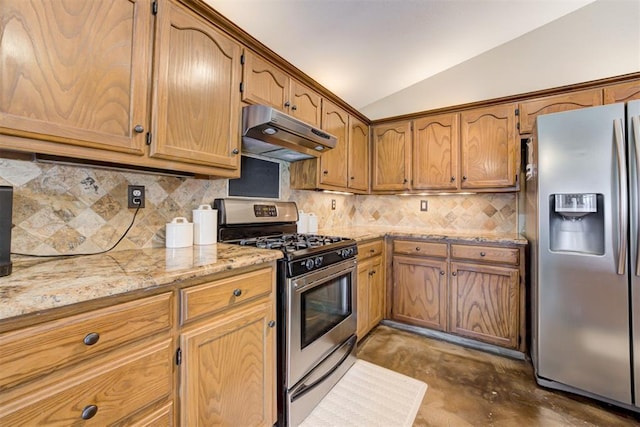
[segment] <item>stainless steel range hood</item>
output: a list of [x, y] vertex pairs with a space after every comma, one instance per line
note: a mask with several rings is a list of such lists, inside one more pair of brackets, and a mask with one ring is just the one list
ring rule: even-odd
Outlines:
[[251, 105], [243, 108], [242, 148], [244, 152], [285, 160], [290, 162], [317, 157], [327, 150], [334, 148], [337, 142], [337, 138], [300, 120], [278, 111], [271, 107], [260, 105]]

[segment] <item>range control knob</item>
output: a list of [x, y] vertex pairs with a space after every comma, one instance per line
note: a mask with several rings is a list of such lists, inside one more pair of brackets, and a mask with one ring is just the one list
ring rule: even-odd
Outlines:
[[339, 251], [338, 250], [339, 255], [343, 258], [348, 258], [353, 256], [354, 254], [354, 248], [346, 248]]
[[305, 268], [309, 271], [313, 269], [315, 264], [313, 259], [306, 259], [308, 260], [304, 261]]
[[323, 257], [321, 256], [319, 256], [314, 259], [315, 265], [315, 267], [320, 268], [323, 262]]

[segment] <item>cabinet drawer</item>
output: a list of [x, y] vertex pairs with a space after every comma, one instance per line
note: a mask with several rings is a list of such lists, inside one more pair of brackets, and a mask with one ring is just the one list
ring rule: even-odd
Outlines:
[[206, 283], [181, 290], [181, 319], [182, 323], [246, 302], [271, 293], [275, 278], [272, 267]]
[[[172, 389], [173, 352], [170, 339], [129, 352], [119, 352], [119, 356], [92, 366], [88, 369], [76, 370], [68, 377], [59, 376], [60, 381], [49, 381], [46, 387], [34, 390], [32, 386], [4, 394], [0, 408], [0, 425], [7, 426], [30, 425], [65, 426], [85, 424], [106, 426], [111, 425], [152, 404], [170, 396]], [[7, 402], [4, 398], [13, 399]], [[84, 421], [90, 417], [90, 421]]]
[[447, 244], [445, 243], [426, 242], [408, 241], [394, 241], [394, 253], [411, 255], [430, 256], [446, 258], [447, 256]]
[[503, 263], [515, 265], [519, 265], [519, 250], [515, 248], [509, 248], [482, 246], [459, 245], [453, 244], [451, 246], [452, 259], [462, 259], [480, 261], [486, 262]]
[[0, 390], [28, 379], [43, 375], [119, 346], [169, 329], [172, 325], [171, 308], [171, 293], [168, 293], [61, 319], [0, 335]]
[[372, 257], [381, 255], [383, 251], [384, 245], [384, 241], [382, 240], [378, 240], [366, 243], [360, 244], [358, 246], [358, 260], [364, 260]]

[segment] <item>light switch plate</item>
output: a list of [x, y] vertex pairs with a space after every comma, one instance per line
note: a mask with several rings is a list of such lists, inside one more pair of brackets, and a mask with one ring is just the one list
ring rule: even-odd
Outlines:
[[428, 211], [428, 201], [426, 200], [421, 200], [420, 203], [420, 211]]

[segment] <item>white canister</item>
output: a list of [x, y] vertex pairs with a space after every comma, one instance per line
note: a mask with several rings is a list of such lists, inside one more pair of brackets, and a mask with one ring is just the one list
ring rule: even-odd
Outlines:
[[217, 218], [218, 210], [212, 209], [210, 205], [200, 205], [198, 208], [193, 210], [193, 222], [194, 226], [193, 243], [196, 245], [206, 245], [215, 244], [217, 241]]
[[171, 222], [166, 224], [166, 248], [178, 248], [193, 246], [193, 223], [189, 223], [187, 219], [183, 217], [176, 217]]
[[318, 232], [318, 217], [313, 213], [308, 213], [307, 216], [307, 233], [312, 233], [314, 234]]
[[308, 231], [308, 214], [305, 214], [303, 210], [299, 210], [298, 213], [298, 218], [299, 218], [296, 224], [297, 224], [297, 232], [300, 233], [307, 233]]

